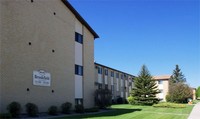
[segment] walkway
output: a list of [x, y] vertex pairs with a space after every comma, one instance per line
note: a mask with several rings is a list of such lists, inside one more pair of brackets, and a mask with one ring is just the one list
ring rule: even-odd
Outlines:
[[192, 110], [192, 111], [189, 116], [188, 119], [200, 119], [200, 102], [196, 104]]

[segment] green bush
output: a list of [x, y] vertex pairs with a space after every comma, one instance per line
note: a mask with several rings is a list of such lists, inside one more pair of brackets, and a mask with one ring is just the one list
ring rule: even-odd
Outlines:
[[134, 105], [135, 103], [134, 97], [130, 96], [127, 98], [128, 103]]
[[118, 98], [117, 96], [117, 104], [123, 104], [123, 98], [119, 96]]
[[112, 102], [112, 95], [110, 90], [108, 89], [97, 89], [95, 92], [95, 105], [102, 109], [104, 109], [111, 106]]
[[193, 94], [191, 89], [187, 84], [179, 82], [180, 83], [169, 83], [169, 94], [166, 96], [167, 102], [180, 103], [186, 103], [188, 102], [188, 98], [192, 98]]
[[11, 119], [12, 117], [13, 116], [9, 113], [1, 113], [0, 115], [0, 119]]
[[171, 108], [184, 108], [187, 106], [185, 104], [171, 103], [167, 102], [163, 102], [163, 103], [154, 104], [153, 107], [158, 107]]
[[17, 102], [13, 102], [9, 104], [7, 108], [12, 117], [16, 118], [19, 117], [19, 116], [21, 112], [21, 105]]
[[196, 91], [196, 95], [199, 100], [200, 98], [200, 86], [199, 86]]
[[61, 105], [61, 109], [62, 113], [67, 114], [69, 114], [70, 108], [71, 110], [72, 104], [70, 102], [66, 102]]
[[57, 107], [55, 106], [51, 106], [50, 108], [49, 106], [48, 113], [50, 115], [57, 115], [58, 111]]
[[76, 104], [78, 105], [75, 105], [75, 112], [78, 113], [84, 113], [84, 106], [80, 104]]
[[87, 112], [98, 112], [99, 110], [99, 108], [98, 107], [94, 107], [92, 108], [88, 108], [83, 111]]
[[38, 112], [38, 108], [37, 105], [36, 105], [32, 103], [28, 103], [25, 105], [27, 114], [31, 117], [37, 117], [39, 110]]

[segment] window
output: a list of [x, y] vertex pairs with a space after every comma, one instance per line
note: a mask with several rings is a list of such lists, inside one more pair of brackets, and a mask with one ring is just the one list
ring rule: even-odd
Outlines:
[[160, 91], [159, 89], [160, 93], [164, 93], [163, 92], [162, 88]]
[[108, 75], [108, 69], [104, 69], [105, 76], [106, 75]]
[[115, 72], [111, 71], [111, 77], [114, 77], [114, 73]]
[[76, 75], [80, 75], [83, 76], [83, 66], [77, 65], [75, 63], [75, 73]]
[[163, 82], [164, 81], [160, 80], [159, 79], [158, 84], [163, 84]]
[[80, 33], [75, 32], [75, 41], [80, 43], [83, 44], [83, 35], [79, 34]]
[[83, 99], [81, 98], [76, 98], [75, 101], [75, 105], [82, 105], [83, 103]]
[[102, 89], [102, 84], [98, 84], [98, 89]]
[[105, 85], [105, 89], [108, 89], [108, 85]]
[[98, 67], [98, 74], [102, 74], [102, 68], [100, 67]]
[[119, 73], [116, 73], [116, 78], [119, 78]]
[[123, 79], [124, 78], [122, 73], [121, 75], [121, 79]]

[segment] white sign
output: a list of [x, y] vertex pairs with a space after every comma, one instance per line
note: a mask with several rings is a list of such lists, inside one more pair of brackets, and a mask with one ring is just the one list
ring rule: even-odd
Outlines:
[[46, 72], [42, 70], [37, 70], [39, 71], [33, 71], [33, 85], [42, 86], [50, 86], [51, 84], [51, 77], [50, 73]]

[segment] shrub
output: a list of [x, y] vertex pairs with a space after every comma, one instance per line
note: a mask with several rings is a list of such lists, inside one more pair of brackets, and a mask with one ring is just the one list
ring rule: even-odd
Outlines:
[[12, 117], [16, 118], [19, 117], [19, 116], [21, 112], [21, 105], [17, 102], [13, 102], [9, 104], [7, 108]]
[[0, 115], [0, 119], [11, 119], [12, 117], [13, 116], [9, 113], [1, 113]]
[[92, 108], [88, 108], [83, 111], [87, 112], [98, 112], [99, 110], [99, 108], [98, 107], [94, 107]]
[[38, 113], [38, 109], [37, 105], [36, 105], [32, 103], [28, 103], [24, 106], [26, 106], [26, 110], [27, 114], [31, 117], [36, 117]]
[[49, 106], [48, 113], [50, 115], [57, 115], [58, 111], [57, 107], [55, 106], [51, 106], [50, 108]]
[[128, 103], [134, 105], [135, 103], [134, 97], [130, 96], [127, 98]]
[[75, 112], [80, 113], [84, 113], [84, 106], [80, 104], [76, 104], [78, 105], [75, 105]]
[[168, 102], [183, 103], [187, 103], [187, 99], [192, 97], [192, 91], [190, 87], [186, 84], [182, 83], [170, 83], [169, 88], [169, 93], [166, 97]]
[[117, 99], [117, 104], [123, 104], [123, 98], [119, 96]]
[[153, 107], [158, 107], [171, 108], [185, 108], [187, 106], [185, 104], [181, 104], [173, 103], [163, 102], [165, 103], [154, 104]]
[[196, 91], [196, 95], [199, 100], [200, 97], [200, 86], [199, 86]]
[[111, 91], [108, 89], [97, 89], [95, 92], [95, 103], [97, 107], [98, 105], [98, 107], [103, 109], [108, 107], [111, 106], [112, 102], [112, 100]]
[[71, 110], [72, 104], [70, 102], [66, 102], [61, 105], [61, 109], [62, 113], [67, 114], [69, 114], [70, 108]]

